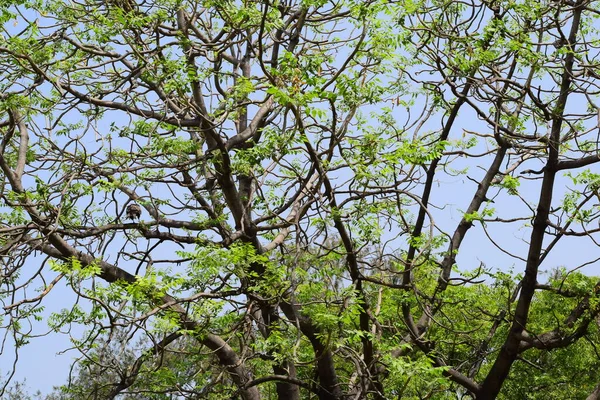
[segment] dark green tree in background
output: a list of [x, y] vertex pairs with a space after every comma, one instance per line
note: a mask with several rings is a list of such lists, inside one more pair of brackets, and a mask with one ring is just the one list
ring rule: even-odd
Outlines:
[[0, 394], [19, 400], [29, 396], [13, 377], [20, 350], [29, 343], [67, 333], [77, 358], [65, 383], [59, 382], [47, 399], [465, 399], [597, 399], [600, 392], [599, 282], [593, 268], [599, 259], [600, 175], [597, 170], [600, 134], [600, 2], [588, 0], [529, 1], [379, 0], [260, 0], [38, 1], [1, 2], [0, 79], [0, 290], [2, 334]]

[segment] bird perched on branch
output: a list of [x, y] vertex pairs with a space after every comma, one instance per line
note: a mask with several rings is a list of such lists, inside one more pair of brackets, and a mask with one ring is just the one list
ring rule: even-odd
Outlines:
[[126, 214], [127, 218], [132, 220], [137, 219], [139, 220], [142, 212], [141, 207], [137, 204], [133, 203], [129, 205], [128, 205], [126, 209]]

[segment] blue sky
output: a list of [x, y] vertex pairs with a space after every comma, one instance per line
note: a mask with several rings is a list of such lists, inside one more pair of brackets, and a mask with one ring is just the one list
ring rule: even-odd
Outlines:
[[[518, 221], [511, 223], [490, 222], [485, 222], [491, 238], [501, 249], [507, 249], [517, 257], [512, 257], [501, 250], [488, 239], [480, 223], [476, 222], [474, 227], [469, 231], [457, 258], [458, 267], [463, 270], [475, 270], [482, 264], [493, 270], [513, 270], [518, 273], [523, 269], [530, 232], [529, 221]], [[32, 339], [28, 345], [20, 349], [16, 380], [26, 379], [30, 389], [48, 393], [52, 387], [66, 382], [73, 359], [79, 356], [78, 351], [64, 351], [70, 347], [69, 334], [78, 339], [85, 329], [75, 326], [71, 332], [61, 335], [52, 334]], [[451, 235], [460, 220], [471, 199], [477, 185], [491, 161], [491, 156], [487, 155], [473, 160], [460, 158], [453, 162], [452, 168], [470, 167], [467, 174], [456, 176], [440, 172], [434, 191], [430, 211], [436, 224], [436, 228]], [[534, 175], [522, 173], [528, 169], [539, 169], [540, 162], [534, 159], [522, 163], [516, 173], [521, 175], [520, 197], [512, 195], [493, 187], [487, 195], [495, 201], [485, 206], [496, 209], [494, 217], [505, 218], [531, 215], [528, 205], [535, 207], [538, 199], [541, 181]], [[542, 270], [550, 271], [554, 268], [562, 266], [572, 269], [600, 257], [600, 249], [590, 238], [574, 238], [564, 237], [541, 266]], [[489, 129], [466, 104], [460, 114], [460, 121], [453, 129], [449, 139], [458, 141], [467, 130], [490, 134]], [[71, 307], [75, 299], [71, 291], [63, 287], [62, 283], [44, 299], [46, 317], [66, 307]], [[98, 150], [106, 143], [98, 140], [104, 135], [116, 118], [110, 114], [97, 129], [98, 136], [92, 128], [86, 133], [86, 143]], [[561, 174], [555, 187], [555, 206], [560, 205], [560, 199], [572, 185], [571, 180]], [[433, 115], [423, 128], [433, 131], [439, 130], [443, 116], [440, 112]], [[392, 242], [398, 249], [406, 246], [405, 237], [396, 237], [398, 231], [384, 233], [384, 237], [397, 242]], [[107, 254], [109, 262], [114, 260], [116, 251], [125, 244], [121, 237], [112, 244]], [[568, 103], [569, 109], [575, 112], [586, 107], [583, 97], [579, 97]], [[4, 374], [11, 369], [6, 357], [11, 355], [9, 351], [0, 356], [0, 372]], [[161, 246], [161, 252], [167, 258], [181, 248], [166, 244]], [[484, 152], [493, 145], [481, 139], [480, 144], [469, 151], [475, 153]], [[580, 270], [590, 275], [598, 275], [598, 267], [591, 263]], [[393, 114], [401, 121], [408, 114], [406, 108], [396, 107]], [[48, 329], [44, 321], [33, 326], [35, 334], [45, 333]], [[136, 264], [120, 262], [120, 266], [133, 273]], [[43, 261], [40, 257], [29, 260], [31, 264]], [[415, 112], [418, 108], [420, 98], [410, 111]], [[552, 86], [546, 77], [540, 84]], [[546, 245], [553, 238], [546, 236]], [[597, 167], [591, 166], [592, 171], [599, 172]], [[18, 24], [12, 28], [18, 30], [22, 27]], [[587, 121], [588, 127], [596, 121]], [[341, 174], [340, 180], [348, 178]], [[119, 121], [125, 125], [129, 121]], [[38, 265], [31, 265], [32, 270]], [[119, 143], [117, 138], [113, 143]], [[141, 219], [148, 218], [147, 214]]]

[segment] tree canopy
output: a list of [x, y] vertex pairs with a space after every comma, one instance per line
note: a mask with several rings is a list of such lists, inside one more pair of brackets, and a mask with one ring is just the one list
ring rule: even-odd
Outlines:
[[592, 267], [597, 266], [600, 212], [599, 142], [600, 138], [600, 2], [589, 0], [526, 1], [522, 0], [246, 0], [48, 1], [0, 1], [0, 243], [1, 361], [0, 395], [26, 398], [24, 386], [13, 379], [20, 350], [32, 341], [68, 333], [76, 359], [67, 382], [59, 382], [47, 399], [444, 399], [497, 399], [599, 398], [599, 282]]

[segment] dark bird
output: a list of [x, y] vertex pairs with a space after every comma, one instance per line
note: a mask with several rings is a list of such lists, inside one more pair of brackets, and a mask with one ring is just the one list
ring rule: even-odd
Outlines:
[[139, 219], [141, 215], [141, 207], [137, 204], [133, 203], [129, 205], [128, 205], [126, 209], [126, 214], [127, 218], [132, 220], [136, 219], [140, 220]]

